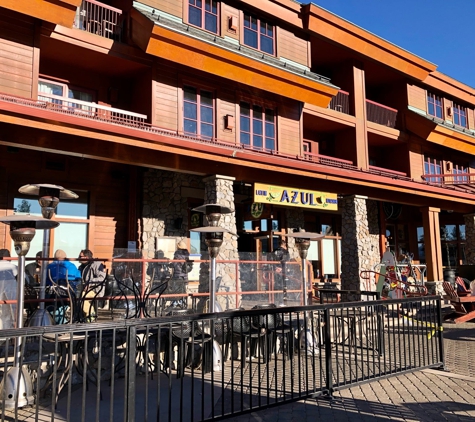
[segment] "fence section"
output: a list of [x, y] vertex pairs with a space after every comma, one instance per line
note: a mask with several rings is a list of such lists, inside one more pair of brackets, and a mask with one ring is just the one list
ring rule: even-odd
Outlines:
[[[332, 395], [335, 390], [357, 383], [407, 371], [443, 365], [443, 353], [440, 297], [343, 303], [301, 307], [280, 307], [270, 304], [258, 306], [250, 310], [233, 310], [212, 314], [196, 314], [190, 309], [175, 310], [160, 318], [122, 320], [117, 322], [82, 324], [3, 330], [0, 348], [2, 380], [0, 392], [2, 420], [55, 419], [78, 421], [191, 421], [212, 420], [318, 395]], [[25, 387], [12, 389], [11, 385], [26, 385], [25, 380], [31, 381], [30, 390]]]

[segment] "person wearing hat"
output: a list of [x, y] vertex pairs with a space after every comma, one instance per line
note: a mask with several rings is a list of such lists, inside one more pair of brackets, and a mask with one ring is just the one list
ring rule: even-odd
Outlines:
[[[193, 264], [189, 258], [189, 252], [186, 244], [183, 240], [177, 243], [177, 249], [174, 254], [173, 260], [175, 261], [173, 264], [174, 271], [172, 281], [171, 279], [165, 294], [169, 294], [173, 293], [180, 294], [185, 294], [188, 278], [188, 274], [192, 269]], [[174, 298], [170, 298], [175, 306], [178, 305], [185, 306], [186, 302], [186, 297], [184, 296]]]

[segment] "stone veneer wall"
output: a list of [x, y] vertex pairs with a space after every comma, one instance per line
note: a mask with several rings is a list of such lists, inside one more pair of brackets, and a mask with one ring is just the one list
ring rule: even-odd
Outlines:
[[[142, 248], [144, 257], [153, 258], [154, 256], [157, 237], [176, 237], [178, 241], [189, 237], [188, 226], [188, 209], [187, 197], [183, 197], [181, 191], [184, 187], [200, 189], [204, 190], [204, 184], [201, 178], [194, 175], [166, 171], [154, 169], [150, 169], [144, 173], [143, 184], [142, 239]], [[182, 218], [182, 226], [178, 230], [174, 225], [175, 218]]]
[[[213, 175], [203, 179], [205, 186], [204, 204], [218, 204], [234, 210], [234, 200], [233, 183], [235, 178], [217, 175]], [[218, 291], [228, 290], [235, 291], [240, 290], [239, 280], [236, 276], [236, 264], [217, 263], [216, 270], [216, 277], [221, 277], [220, 289]], [[229, 233], [224, 233], [223, 240], [217, 259], [227, 261], [231, 260], [238, 261], [237, 237]], [[200, 273], [199, 292], [209, 292], [209, 262], [202, 262], [200, 269]], [[236, 234], [236, 223], [235, 212], [228, 214], [223, 214], [219, 222], [219, 226], [228, 230], [232, 233]], [[226, 297], [217, 295], [217, 301], [223, 309], [227, 308], [231, 309], [236, 308], [235, 296], [230, 296]], [[209, 256], [204, 240], [204, 235], [202, 241], [203, 260], [209, 260]], [[203, 300], [198, 306], [198, 310], [204, 305]], [[204, 226], [208, 225], [204, 217]]]
[[468, 214], [464, 216], [466, 241], [465, 248], [466, 264], [475, 264], [475, 214]]
[[[304, 228], [305, 222], [303, 209], [299, 208], [293, 208], [289, 207], [285, 209], [286, 227], [282, 227], [291, 233], [294, 229], [297, 230], [300, 228]], [[291, 259], [296, 259], [300, 261], [299, 253], [297, 248], [295, 246], [295, 239], [291, 237], [287, 238], [287, 244], [289, 253]]]
[[[379, 236], [378, 211], [378, 206], [377, 202], [361, 196], [348, 196], [339, 200], [339, 207], [342, 211], [342, 241], [341, 245], [342, 255], [342, 261], [341, 288], [344, 290], [366, 290], [368, 287], [363, 284], [360, 278], [360, 270], [372, 270], [375, 264], [380, 263]], [[357, 296], [349, 295], [348, 300], [360, 300]], [[375, 290], [375, 286], [371, 286], [371, 290]]]

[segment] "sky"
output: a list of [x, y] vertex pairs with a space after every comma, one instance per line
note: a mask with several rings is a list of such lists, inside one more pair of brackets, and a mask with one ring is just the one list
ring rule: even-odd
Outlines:
[[[437, 70], [457, 80], [475, 88], [475, 0], [312, 0], [313, 3], [412, 53], [437, 65]], [[306, 1], [300, 0], [302, 4]]]

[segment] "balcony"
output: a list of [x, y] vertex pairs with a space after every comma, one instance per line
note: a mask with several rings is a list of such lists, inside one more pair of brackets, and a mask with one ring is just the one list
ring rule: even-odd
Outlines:
[[334, 157], [326, 156], [321, 154], [317, 154], [309, 152], [305, 152], [303, 158], [305, 160], [306, 160], [323, 165], [334, 167], [351, 170], [359, 170], [358, 167], [354, 166], [352, 161], [342, 159]]
[[337, 93], [337, 95], [333, 97], [330, 103], [328, 108], [340, 112], [347, 114], [350, 114], [349, 109], [349, 93], [341, 90]]
[[396, 128], [397, 110], [387, 106], [378, 103], [367, 99], [366, 101], [367, 115], [367, 120], [372, 122], [386, 126], [392, 128]]
[[389, 169], [379, 167], [371, 165], [369, 167], [369, 173], [381, 176], [388, 177], [395, 179], [406, 180], [410, 180], [412, 179], [408, 177], [406, 173]]
[[475, 173], [470, 173], [461, 173], [431, 174], [425, 174], [421, 176], [424, 181], [429, 184], [453, 189], [457, 191], [469, 192], [470, 193], [475, 193]]
[[73, 27], [116, 41], [121, 41], [122, 25], [122, 11], [120, 10], [94, 0], [83, 0], [80, 7], [77, 10], [74, 22]]

